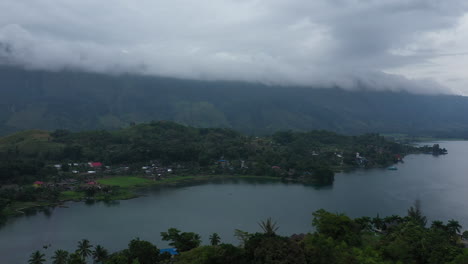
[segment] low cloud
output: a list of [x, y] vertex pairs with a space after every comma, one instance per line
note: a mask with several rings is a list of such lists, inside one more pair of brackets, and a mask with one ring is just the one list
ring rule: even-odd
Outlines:
[[392, 90], [405, 90], [421, 93], [449, 93], [468, 94], [468, 77], [462, 69], [468, 68], [468, 4], [461, 0], [442, 1], [422, 0], [319, 0], [315, 1], [297, 0], [221, 0], [217, 1], [161, 0], [128, 1], [124, 0], [83, 1], [65, 0], [3, 0], [0, 4], [0, 63], [19, 65], [29, 68], [50, 70], [71, 69], [116, 74], [127, 72], [141, 74], [212, 80], [235, 80], [285, 85], [306, 85], [316, 87], [335, 87]]

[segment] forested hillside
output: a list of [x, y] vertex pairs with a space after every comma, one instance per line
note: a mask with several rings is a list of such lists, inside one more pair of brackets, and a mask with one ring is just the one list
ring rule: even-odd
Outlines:
[[[54, 132], [40, 131], [36, 130], [16, 133], [12, 135], [0, 138], [0, 182], [21, 183], [30, 183], [35, 180], [55, 181], [58, 173], [73, 176], [69, 170], [65, 170], [65, 165], [79, 163], [86, 164], [93, 161], [102, 163], [108, 167], [106, 172], [113, 172], [120, 167], [133, 167], [142, 174], [141, 167], [156, 164], [174, 169], [174, 173], [186, 175], [220, 175], [225, 174], [271, 176], [308, 179], [322, 183], [329, 184], [333, 182], [333, 170], [355, 167], [366, 167], [383, 166], [393, 163], [406, 154], [420, 150], [413, 147], [391, 142], [376, 134], [367, 134], [359, 136], [345, 136], [325, 131], [295, 132], [288, 131], [275, 133], [271, 136], [260, 137], [248, 136], [229, 129], [217, 128], [195, 128], [164, 121], [148, 123], [113, 131], [90, 131], [73, 133], [65, 130], [58, 130]], [[51, 165], [64, 164], [59, 172]]]
[[450, 137], [468, 137], [468, 98], [459, 96], [448, 96], [416, 95], [403, 92], [371, 92], [372, 87], [363, 87], [362, 91], [346, 91], [339, 89], [324, 89], [305, 87], [283, 87], [235, 82], [211, 82], [125, 75], [114, 76], [66, 71], [59, 72], [29, 71], [15, 68], [1, 67], [0, 72], [0, 134], [5, 134], [24, 129], [69, 129], [74, 131], [96, 129], [114, 129], [128, 126], [132, 123], [138, 123], [156, 120], [167, 120], [198, 127], [228, 127], [252, 135], [270, 134], [276, 131], [289, 129], [304, 131], [315, 129], [323, 129], [348, 134], [359, 134], [371, 132], [386, 133], [401, 133]]

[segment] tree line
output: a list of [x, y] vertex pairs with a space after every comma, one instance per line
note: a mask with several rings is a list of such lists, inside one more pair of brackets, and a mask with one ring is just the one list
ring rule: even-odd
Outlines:
[[[428, 226], [426, 217], [422, 213], [418, 202], [408, 210], [407, 216], [371, 217], [351, 218], [343, 214], [332, 213], [322, 209], [313, 213], [312, 225], [316, 228], [314, 233], [283, 236], [276, 233], [280, 226], [270, 218], [259, 223], [260, 231], [252, 234], [238, 229], [234, 232], [239, 241], [238, 245], [223, 243], [219, 235], [214, 232], [209, 238], [209, 245], [201, 245], [201, 236], [192, 232], [185, 232], [172, 228], [165, 232], [161, 232], [161, 237], [177, 250], [178, 255], [162, 253], [158, 247], [150, 242], [141, 240], [137, 238], [130, 241], [126, 249], [111, 253], [100, 245], [93, 246], [88, 240], [84, 239], [78, 242], [76, 251], [72, 252], [57, 249], [51, 257], [53, 264], [85, 264], [87, 260], [92, 260], [96, 263], [115, 264], [150, 264], [165, 263], [188, 264], [317, 264], [394, 264], [405, 263], [428, 264], [461, 264], [468, 263], [468, 249], [464, 248], [462, 241], [468, 238], [468, 231], [461, 233], [461, 226], [457, 221], [451, 220], [446, 223], [434, 221]], [[46, 264], [46, 256], [40, 251], [35, 251], [30, 255], [29, 264]]]
[[[41, 136], [41, 140], [27, 140], [28, 135], [19, 138], [12, 136], [10, 141], [6, 140], [0, 141], [0, 183], [27, 183], [33, 180], [50, 180], [57, 176], [57, 170], [50, 165], [55, 164], [63, 164], [63, 173], [69, 162], [80, 162], [99, 161], [110, 166], [129, 165], [140, 165], [156, 160], [163, 165], [177, 165], [181, 174], [241, 174], [309, 179], [325, 184], [333, 183], [333, 172], [340, 168], [362, 166], [370, 167], [387, 165], [395, 161], [395, 155], [403, 155], [417, 151], [415, 147], [392, 142], [377, 134], [367, 134], [359, 136], [346, 136], [326, 131], [295, 132], [291, 131], [278, 132], [270, 136], [257, 137], [245, 135], [229, 129], [219, 128], [194, 128], [170, 122], [161, 121], [138, 125], [115, 131], [98, 131], [72, 132], [65, 130], [58, 130]], [[356, 152], [364, 159], [356, 160]]]

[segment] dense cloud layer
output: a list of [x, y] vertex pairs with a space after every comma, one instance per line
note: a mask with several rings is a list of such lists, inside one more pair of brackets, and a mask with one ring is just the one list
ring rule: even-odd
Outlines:
[[451, 92], [468, 94], [468, 77], [464, 70], [468, 68], [468, 5], [466, 0], [290, 0], [198, 0], [142, 0], [138, 1], [118, 0], [35, 0], [1, 0], [0, 5], [0, 62], [23, 65], [32, 68], [56, 70], [67, 68], [110, 73], [130, 72], [187, 78], [241, 80], [280, 84], [293, 84], [319, 86], [365, 87], [379, 89], [406, 89], [417, 92]]

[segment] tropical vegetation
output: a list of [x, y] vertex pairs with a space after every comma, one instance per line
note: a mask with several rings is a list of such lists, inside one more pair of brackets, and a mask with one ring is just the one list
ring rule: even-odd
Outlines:
[[[57, 250], [52, 258], [55, 263], [86, 263], [86, 258], [92, 255], [94, 263], [117, 264], [130, 264], [134, 263], [147, 264], [167, 263], [186, 264], [313, 264], [397, 264], [405, 263], [424, 264], [465, 264], [468, 260], [468, 250], [463, 246], [467, 244], [460, 232], [462, 227], [457, 221], [451, 220], [446, 223], [435, 221], [428, 225], [427, 220], [421, 210], [420, 203], [416, 202], [408, 211], [407, 216], [369, 217], [351, 218], [343, 214], [333, 213], [321, 209], [313, 213], [312, 223], [316, 232], [285, 236], [278, 233], [280, 226], [271, 218], [259, 222], [260, 232], [252, 233], [236, 230], [236, 236], [240, 238], [239, 245], [222, 243], [218, 234], [214, 233], [209, 237], [210, 245], [201, 245], [201, 236], [192, 232], [182, 232], [174, 227], [161, 234], [162, 238], [179, 253], [173, 256], [150, 242], [137, 238], [130, 241], [127, 248], [110, 254], [101, 246], [92, 247], [86, 239], [80, 240], [76, 251], [70, 254], [63, 250]], [[39, 250], [31, 254], [29, 263], [45, 263], [45, 256]]]

